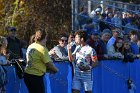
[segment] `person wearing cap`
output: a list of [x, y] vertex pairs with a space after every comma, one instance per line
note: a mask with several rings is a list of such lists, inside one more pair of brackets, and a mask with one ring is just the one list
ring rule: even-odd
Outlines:
[[[68, 60], [68, 55], [66, 47], [67, 45], [67, 41], [68, 41], [66, 36], [60, 35], [59, 39], [58, 40], [59, 44], [49, 51], [50, 54], [50, 57], [51, 55], [53, 59], [54, 57], [54, 60], [62, 60], [60, 61], [64, 60]], [[54, 54], [57, 55], [53, 57], [51, 53], [50, 52], [51, 52], [54, 51]]]
[[103, 30], [103, 32], [101, 34], [101, 44], [103, 48], [102, 50], [104, 54], [104, 58], [107, 59], [110, 57], [107, 55], [107, 43], [108, 41], [111, 37], [111, 33], [109, 32], [112, 32], [108, 29], [107, 29]]
[[94, 20], [92, 21], [96, 23], [97, 21], [98, 23], [98, 21], [101, 17], [101, 13], [102, 9], [101, 8], [97, 8], [96, 10], [95, 8], [95, 13], [90, 15], [93, 15], [90, 17]]
[[91, 17], [93, 21], [93, 23], [92, 23], [94, 26], [94, 31], [100, 33], [100, 30], [99, 23], [102, 17], [101, 18], [101, 14], [102, 8], [99, 7], [95, 10], [95, 14]]
[[22, 58], [22, 52], [21, 47], [22, 49], [21, 42], [16, 36], [16, 28], [14, 27], [9, 27], [8, 29], [8, 33], [7, 42], [8, 40], [7, 50], [10, 54], [9, 60], [18, 58]]

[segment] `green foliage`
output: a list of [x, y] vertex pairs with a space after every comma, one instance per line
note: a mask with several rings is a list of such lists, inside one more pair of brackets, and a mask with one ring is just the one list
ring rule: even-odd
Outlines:
[[7, 34], [5, 30], [6, 27], [9, 26], [16, 26], [18, 30], [18, 36], [20, 39], [24, 39], [28, 41], [31, 35], [34, 34], [36, 28], [41, 28], [46, 30], [48, 34], [49, 38], [48, 46], [51, 47], [55, 44], [56, 44], [57, 38], [59, 34], [64, 33], [69, 33], [71, 30], [71, 1], [69, 0], [0, 0], [0, 35], [5, 35]]

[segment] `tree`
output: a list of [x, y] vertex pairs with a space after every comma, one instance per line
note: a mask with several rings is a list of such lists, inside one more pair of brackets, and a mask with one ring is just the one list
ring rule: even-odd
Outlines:
[[8, 26], [16, 26], [18, 30], [18, 37], [25, 40], [29, 41], [29, 37], [33, 34], [36, 28], [38, 28], [45, 29], [49, 35], [49, 41], [52, 43], [49, 43], [49, 47], [52, 47], [55, 42], [56, 41], [59, 34], [64, 33], [69, 33], [71, 30], [71, 1], [69, 0], [0, 0], [0, 29], [1, 31], [0, 35], [6, 35], [6, 29], [4, 29]]

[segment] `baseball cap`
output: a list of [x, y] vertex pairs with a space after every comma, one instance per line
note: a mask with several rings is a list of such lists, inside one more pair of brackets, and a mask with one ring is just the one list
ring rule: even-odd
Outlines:
[[67, 37], [61, 37], [61, 40], [67, 40]]
[[101, 8], [98, 8], [94, 11], [97, 12], [101, 12], [102, 11]]
[[59, 40], [67, 40], [67, 37], [63, 35], [60, 35], [59, 38]]
[[16, 31], [16, 27], [10, 27], [9, 26], [8, 31]]

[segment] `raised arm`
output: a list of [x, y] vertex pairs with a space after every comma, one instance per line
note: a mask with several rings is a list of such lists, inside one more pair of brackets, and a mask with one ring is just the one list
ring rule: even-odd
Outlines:
[[73, 56], [72, 55], [71, 49], [71, 45], [68, 45], [67, 47], [68, 53], [68, 57], [70, 62], [73, 62], [74, 60]]

